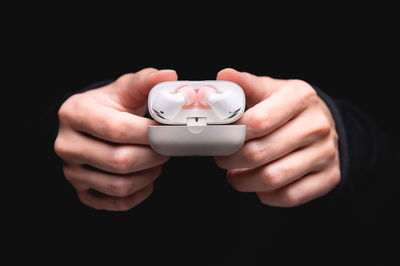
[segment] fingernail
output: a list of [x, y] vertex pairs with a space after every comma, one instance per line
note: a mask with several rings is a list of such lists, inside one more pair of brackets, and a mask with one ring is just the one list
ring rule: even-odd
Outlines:
[[159, 73], [162, 72], [175, 72], [175, 70], [171, 69], [162, 69], [158, 71]]
[[166, 72], [175, 72], [175, 70], [169, 69], [161, 69], [163, 70], [158, 70], [151, 73], [150, 72], [150, 76], [158, 75], [158, 74]]

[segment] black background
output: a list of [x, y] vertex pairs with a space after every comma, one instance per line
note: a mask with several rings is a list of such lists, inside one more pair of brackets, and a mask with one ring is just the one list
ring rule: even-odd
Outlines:
[[[335, 6], [317, 7], [310, 12], [304, 13], [293, 6], [278, 8], [262, 6], [238, 6], [240, 10], [230, 11], [231, 5], [217, 10], [198, 5], [185, 7], [185, 12], [168, 13], [166, 7], [156, 4], [144, 7], [136, 4], [130, 8], [121, 6], [100, 12], [92, 8], [84, 9], [77, 7], [52, 7], [45, 12], [31, 12], [27, 6], [16, 29], [11, 30], [10, 45], [4, 52], [12, 59], [8, 65], [11, 72], [7, 77], [18, 106], [12, 111], [18, 115], [18, 126], [22, 126], [17, 135], [17, 160], [11, 160], [18, 193], [12, 193], [12, 212], [24, 218], [18, 220], [16, 232], [22, 232], [15, 244], [16, 248], [26, 247], [30, 250], [41, 237], [46, 243], [45, 248], [76, 241], [78, 235], [86, 234], [87, 238], [79, 238], [79, 249], [72, 248], [73, 252], [85, 254], [85, 248], [93, 243], [116, 246], [129, 255], [129, 249], [119, 241], [135, 241], [135, 233], [125, 231], [135, 214], [97, 212], [80, 204], [73, 190], [60, 174], [60, 164], [53, 156], [47, 127], [52, 120], [48, 117], [49, 111], [67, 92], [77, 91], [96, 81], [114, 79], [125, 73], [137, 71], [145, 67], [175, 69], [180, 79], [193, 80], [214, 79], [218, 71], [226, 67], [231, 67], [259, 75], [267, 75], [278, 78], [299, 78], [317, 86], [331, 96], [347, 100], [362, 108], [383, 128], [393, 137], [394, 145], [398, 145], [397, 134], [398, 113], [398, 43], [395, 17], [391, 15], [391, 8], [383, 6]], [[182, 211], [181, 197], [166, 198], [166, 206], [176, 206], [152, 218], [164, 219], [166, 226], [160, 226], [159, 220], [153, 221], [155, 229], [150, 236], [161, 235], [166, 240], [157, 245], [168, 245], [172, 241], [188, 241], [182, 237], [175, 240], [173, 232], [168, 232], [168, 225], [174, 223], [172, 217]], [[193, 218], [203, 217], [201, 223], [210, 224], [218, 221], [207, 219], [211, 215], [203, 208], [200, 215], [194, 213], [202, 205], [194, 200], [194, 205], [185, 209], [188, 214], [188, 222], [172, 226], [187, 231], [189, 236], [198, 237], [207, 232], [193, 230], [189, 225]], [[190, 201], [190, 187], [195, 185], [190, 178], [183, 175], [170, 181], [171, 186], [178, 185], [189, 188], [183, 195]], [[379, 230], [361, 226], [355, 235], [367, 238], [379, 234]], [[171, 164], [170, 168], [194, 163], [192, 157]], [[215, 183], [229, 193], [236, 193], [225, 186], [223, 179]], [[61, 258], [69, 258], [68, 252], [60, 247]], [[142, 245], [150, 249], [155, 243], [150, 239]], [[393, 225], [391, 221], [382, 220], [378, 226]], [[213, 180], [207, 180], [197, 185], [207, 187]], [[225, 204], [222, 200], [221, 206], [213, 209], [223, 211]], [[209, 165], [206, 158], [199, 168]], [[42, 259], [43, 253], [35, 251], [35, 255]], [[223, 232], [221, 238], [233, 237]], [[88, 256], [99, 257], [99, 253], [94, 252]], [[138, 225], [148, 220], [139, 218]], [[100, 216], [103, 221], [95, 224]], [[136, 213], [142, 213], [139, 205]], [[279, 243], [283, 248], [286, 243]], [[142, 214], [149, 215], [145, 210]]]
[[66, 91], [78, 90], [96, 81], [116, 78], [124, 73], [135, 72], [145, 67], [176, 69], [180, 79], [214, 79], [218, 71], [226, 67], [231, 67], [259, 75], [267, 75], [278, 78], [296, 78], [303, 79], [319, 87], [333, 96], [349, 100], [372, 114], [383, 127], [390, 127], [394, 122], [392, 115], [398, 113], [395, 108], [396, 80], [398, 58], [395, 19], [390, 13], [390, 7], [347, 7], [342, 9], [323, 10], [304, 14], [288, 9], [277, 10], [275, 15], [258, 13], [253, 16], [247, 12], [235, 13], [220, 17], [219, 11], [199, 17], [191, 13], [180, 16], [173, 13], [172, 19], [165, 15], [155, 19], [159, 13], [145, 12], [151, 17], [125, 17], [121, 20], [106, 21], [103, 13], [78, 12], [70, 18], [63, 13], [53, 13], [51, 17], [38, 18], [23, 25], [22, 32], [14, 31], [18, 38], [11, 55], [18, 74], [16, 84], [24, 83], [24, 94], [23, 105], [34, 111], [44, 109]]

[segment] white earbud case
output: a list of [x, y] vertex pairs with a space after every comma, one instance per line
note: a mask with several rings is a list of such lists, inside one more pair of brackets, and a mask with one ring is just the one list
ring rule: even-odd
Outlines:
[[[155, 120], [164, 125], [154, 126], [149, 126], [148, 131], [148, 137], [151, 147], [157, 152], [163, 155], [172, 156], [218, 156], [229, 155], [237, 151], [244, 143], [246, 130], [245, 125], [230, 125], [241, 117], [245, 109], [245, 96], [241, 87], [233, 82], [212, 80], [208, 81], [169, 81], [160, 83], [153, 87], [149, 94], [148, 101], [148, 109], [150, 114]], [[221, 95], [223, 99], [215, 104], [213, 101], [213, 107], [206, 107], [196, 102], [187, 107], [178, 105], [183, 96], [176, 94], [177, 90], [186, 86], [191, 86], [197, 93], [199, 89], [205, 86], [210, 87], [215, 91], [212, 98], [216, 98]]]

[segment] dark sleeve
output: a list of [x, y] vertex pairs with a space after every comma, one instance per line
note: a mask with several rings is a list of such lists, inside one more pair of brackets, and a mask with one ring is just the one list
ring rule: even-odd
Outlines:
[[346, 195], [357, 201], [372, 201], [378, 198], [383, 199], [396, 181], [394, 170], [396, 166], [396, 152], [390, 135], [384, 132], [367, 114], [357, 107], [345, 101], [332, 98], [319, 89], [314, 87], [319, 95], [325, 102], [329, 108], [335, 121], [336, 128], [339, 138], [339, 145], [341, 180], [339, 185], [331, 194], [335, 196]]

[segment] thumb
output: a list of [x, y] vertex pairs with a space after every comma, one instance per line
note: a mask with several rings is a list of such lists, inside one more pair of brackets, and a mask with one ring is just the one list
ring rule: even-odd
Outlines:
[[269, 97], [279, 81], [270, 77], [264, 76], [260, 77], [246, 72], [240, 72], [231, 68], [227, 68], [220, 71], [217, 75], [217, 80], [224, 80], [233, 82], [241, 86], [246, 96], [246, 104], [249, 109], [256, 104]]
[[117, 79], [114, 83], [114, 90], [121, 105], [130, 110], [135, 111], [143, 109], [147, 103], [147, 98], [149, 93], [153, 86], [161, 82], [177, 80], [177, 73], [173, 70], [158, 70], [154, 68], [147, 68], [140, 71], [133, 73], [126, 74]]

